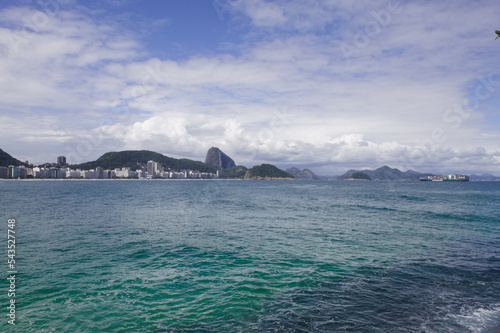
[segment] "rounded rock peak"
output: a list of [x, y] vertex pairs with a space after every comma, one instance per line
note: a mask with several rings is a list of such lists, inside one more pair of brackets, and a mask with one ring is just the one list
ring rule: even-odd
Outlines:
[[211, 147], [206, 154], [205, 163], [215, 167], [218, 169], [225, 169], [230, 168], [236, 166], [235, 162], [227, 155], [223, 152], [217, 147]]

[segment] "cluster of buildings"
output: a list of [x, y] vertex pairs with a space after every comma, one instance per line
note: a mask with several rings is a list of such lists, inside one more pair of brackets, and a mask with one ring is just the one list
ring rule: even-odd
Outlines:
[[201, 172], [193, 170], [185, 170], [175, 171], [167, 170], [161, 165], [154, 161], [148, 161], [146, 170], [140, 169], [134, 171], [129, 168], [119, 168], [111, 170], [100, 167], [89, 170], [72, 169], [68, 167], [64, 167], [67, 159], [63, 156], [58, 157], [56, 166], [34, 167], [16, 166], [0, 167], [0, 179], [88, 179], [113, 179], [120, 178], [153, 179], [205, 179], [218, 178], [222, 176], [221, 172], [213, 173]]
[[[215, 173], [201, 172], [192, 170], [188, 170], [174, 171], [166, 170], [162, 165], [157, 162], [153, 161], [148, 161], [146, 170], [136, 170], [140, 173], [137, 178], [146, 178], [151, 179], [155, 178], [170, 179], [205, 179], [218, 178], [222, 176], [222, 172], [218, 171]], [[124, 169], [127, 168], [122, 168], [122, 173]]]

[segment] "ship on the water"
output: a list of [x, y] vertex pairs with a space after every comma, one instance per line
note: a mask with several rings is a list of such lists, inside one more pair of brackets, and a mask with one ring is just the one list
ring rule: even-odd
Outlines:
[[430, 176], [420, 177], [420, 181], [469, 181], [469, 177], [465, 175], [459, 175], [452, 174], [448, 175]]

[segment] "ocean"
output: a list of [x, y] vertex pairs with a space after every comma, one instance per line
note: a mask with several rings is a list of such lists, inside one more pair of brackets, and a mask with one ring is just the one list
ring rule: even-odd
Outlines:
[[[0, 330], [6, 332], [477, 332], [492, 333], [500, 331], [500, 182], [396, 182], [177, 180], [95, 180], [13, 181], [0, 181], [0, 202], [3, 233], [3, 281], [0, 294], [2, 312]], [[15, 296], [9, 295], [8, 239], [8, 219], [15, 220]], [[11, 321], [9, 303], [15, 299], [15, 326]]]

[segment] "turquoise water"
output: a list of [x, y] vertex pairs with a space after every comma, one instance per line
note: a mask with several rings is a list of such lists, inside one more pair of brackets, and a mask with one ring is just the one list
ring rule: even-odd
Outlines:
[[[421, 182], [400, 183], [382, 182], [248, 181], [131, 181], [0, 181], [1, 218], [7, 235], [7, 219], [16, 218], [16, 254], [17, 264], [15, 328], [7, 323], [8, 281], [3, 279], [1, 330], [19, 332], [411, 332], [500, 332], [500, 182], [443, 183]], [[7, 243], [4, 239], [4, 257], [7, 262]]]

